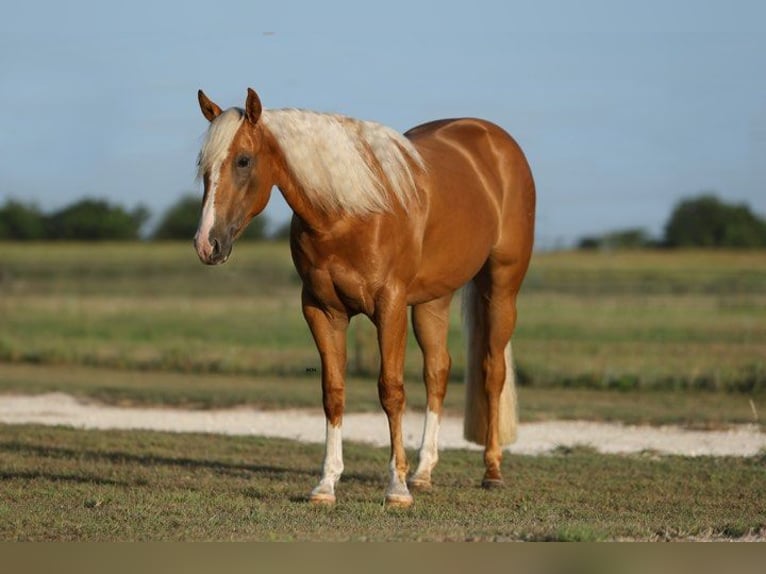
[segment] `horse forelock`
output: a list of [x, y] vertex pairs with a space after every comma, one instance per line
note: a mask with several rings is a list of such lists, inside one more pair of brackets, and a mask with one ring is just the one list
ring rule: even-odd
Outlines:
[[290, 171], [309, 201], [315, 206], [328, 212], [338, 210], [360, 214], [391, 210], [391, 196], [405, 207], [417, 194], [413, 169], [424, 169], [423, 160], [409, 140], [394, 130], [377, 123], [352, 119], [344, 116], [292, 109], [264, 110], [262, 121], [279, 145]]
[[203, 141], [198, 160], [198, 178], [202, 178], [205, 173], [210, 173], [216, 165], [219, 166], [227, 156], [229, 148], [236, 134], [244, 119], [244, 111], [239, 108], [230, 108], [212, 121]]

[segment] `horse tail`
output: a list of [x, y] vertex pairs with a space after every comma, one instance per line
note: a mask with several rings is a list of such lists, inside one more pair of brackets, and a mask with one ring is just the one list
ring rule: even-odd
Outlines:
[[[485, 446], [488, 421], [488, 404], [482, 365], [487, 353], [488, 343], [488, 329], [485, 310], [481, 295], [472, 280], [464, 287], [462, 305], [464, 334], [466, 339], [465, 398], [464, 439]], [[505, 349], [505, 380], [500, 397], [499, 414], [499, 439], [501, 446], [515, 442], [518, 422], [516, 388], [511, 345], [510, 340]]]

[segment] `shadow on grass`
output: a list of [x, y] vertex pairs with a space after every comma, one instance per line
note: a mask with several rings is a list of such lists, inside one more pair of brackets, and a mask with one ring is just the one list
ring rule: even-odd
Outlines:
[[189, 469], [207, 469], [227, 474], [235, 474], [239, 472], [250, 472], [259, 474], [276, 475], [284, 474], [313, 475], [317, 472], [305, 469], [266, 465], [235, 463], [213, 460], [196, 459], [185, 457], [172, 457], [147, 454], [146, 455], [129, 453], [118, 451], [102, 451], [26, 444], [14, 441], [0, 442], [0, 451], [12, 452], [19, 454], [27, 454], [44, 458], [67, 459], [76, 459], [117, 464], [133, 463], [148, 467], [163, 466], [179, 467]]
[[0, 471], [0, 481], [13, 480], [46, 480], [54, 482], [63, 482], [79, 484], [93, 484], [113, 486], [134, 486], [140, 483], [146, 484], [146, 481], [123, 481], [111, 479], [90, 475], [55, 473], [40, 471]]
[[[319, 460], [315, 469], [259, 464], [237, 463], [217, 460], [164, 456], [152, 454], [138, 454], [112, 450], [100, 450], [31, 444], [14, 441], [0, 442], [0, 451], [43, 458], [50, 458], [62, 460], [77, 460], [118, 464], [135, 464], [145, 467], [175, 467], [187, 469], [207, 469], [223, 475], [239, 475], [243, 473], [252, 473], [267, 478], [283, 478], [288, 475], [320, 478]], [[121, 485], [127, 485], [127, 482], [93, 476], [54, 474], [35, 471], [11, 473], [0, 473], [0, 479], [18, 478], [22, 479], [45, 478], [55, 481], [60, 481]], [[343, 483], [363, 486], [379, 486], [385, 483], [384, 472], [382, 468], [380, 473], [374, 472], [346, 472], [343, 476]], [[304, 501], [308, 497], [295, 497]]]

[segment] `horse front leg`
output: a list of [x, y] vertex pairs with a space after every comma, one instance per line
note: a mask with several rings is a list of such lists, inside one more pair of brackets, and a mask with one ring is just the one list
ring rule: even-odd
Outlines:
[[345, 402], [346, 334], [349, 321], [347, 314], [325, 309], [316, 302], [311, 296], [304, 292], [303, 297], [303, 313], [312, 333], [320, 355], [322, 370], [321, 374], [324, 412], [326, 417], [326, 446], [321, 478], [319, 484], [310, 493], [310, 502], [320, 504], [335, 504], [335, 488], [344, 469], [342, 447], [342, 420]]
[[390, 506], [409, 507], [413, 501], [406, 482], [408, 464], [404, 447], [402, 428], [402, 420], [405, 403], [404, 383], [403, 379], [407, 326], [406, 303], [403, 294], [389, 292], [378, 303], [374, 319], [378, 332], [378, 339], [381, 357], [381, 369], [378, 384], [380, 402], [388, 418], [391, 448], [390, 471], [390, 482], [385, 495], [385, 502]]

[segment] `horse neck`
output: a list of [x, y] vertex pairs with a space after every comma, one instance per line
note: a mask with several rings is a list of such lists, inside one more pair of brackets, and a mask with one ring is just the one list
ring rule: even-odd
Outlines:
[[302, 219], [309, 229], [320, 230], [328, 228], [330, 221], [327, 215], [318, 210], [307, 200], [302, 188], [295, 182], [293, 178], [288, 176], [277, 183], [277, 186], [285, 200], [295, 215]]
[[302, 187], [292, 175], [278, 145], [269, 134], [271, 141], [272, 165], [275, 166], [274, 183], [295, 215], [302, 219], [308, 228], [319, 231], [329, 228], [332, 221], [331, 217], [316, 207], [308, 200]]

